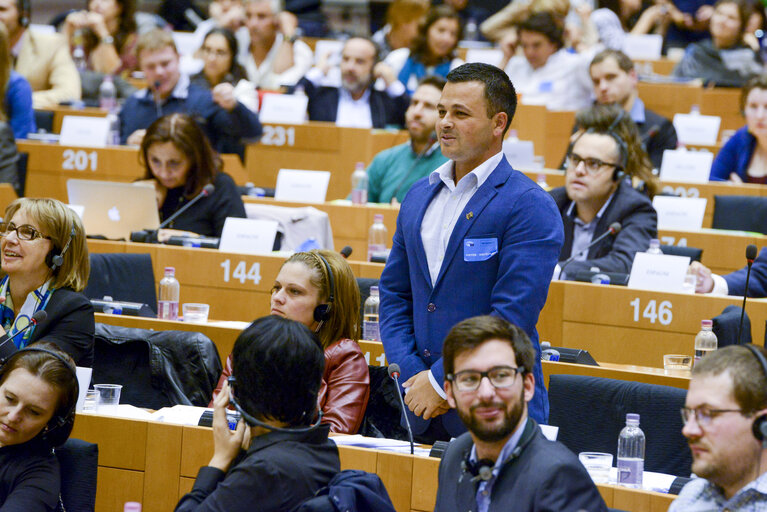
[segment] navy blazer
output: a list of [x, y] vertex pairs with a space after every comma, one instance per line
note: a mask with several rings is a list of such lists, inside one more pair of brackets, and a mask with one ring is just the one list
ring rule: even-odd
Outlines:
[[[749, 297], [767, 297], [767, 247], [763, 247], [752, 265], [748, 294]], [[741, 269], [727, 275], [723, 276], [728, 285], [728, 294], [742, 296], [745, 290], [745, 286], [747, 267]]]
[[[540, 311], [545, 303], [550, 282], [563, 239], [562, 220], [551, 197], [535, 183], [513, 168], [504, 157], [465, 207], [454, 227], [436, 283], [432, 285], [420, 230], [426, 208], [445, 184], [440, 181], [430, 185], [427, 177], [415, 183], [401, 205], [391, 252], [380, 280], [381, 299], [380, 312], [382, 341], [389, 362], [400, 364], [402, 383], [419, 372], [430, 369], [438, 383], [443, 383], [442, 343], [451, 327], [463, 319], [486, 314], [499, 315], [524, 330], [530, 338], [538, 356], [533, 373], [536, 381], [535, 395], [530, 404], [530, 415], [544, 423], [548, 415], [548, 403], [540, 362], [540, 349], [536, 325]], [[471, 239], [497, 240], [498, 252], [481, 261], [467, 261], [464, 244]], [[451, 435], [466, 431], [453, 411], [442, 420]], [[412, 426], [415, 433], [424, 432], [429, 422], [418, 417]]]
[[[597, 225], [594, 234], [594, 239], [607, 231], [612, 223], [619, 222], [623, 228], [616, 236], [609, 236], [589, 249], [586, 261], [572, 261], [565, 267], [565, 273], [569, 276], [574, 276], [580, 271], [589, 270], [592, 266], [606, 272], [630, 273], [635, 253], [647, 250], [651, 239], [657, 238], [657, 215], [651, 202], [645, 195], [633, 189], [629, 183], [625, 180], [620, 183]], [[574, 233], [574, 218], [565, 214], [572, 202], [567, 195], [565, 187], [559, 187], [549, 192], [556, 202], [562, 217], [564, 225], [565, 240], [559, 257], [560, 263], [571, 256]]]

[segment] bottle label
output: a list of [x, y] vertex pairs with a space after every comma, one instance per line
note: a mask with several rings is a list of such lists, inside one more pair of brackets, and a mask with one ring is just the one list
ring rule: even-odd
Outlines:
[[633, 485], [641, 487], [642, 483], [644, 459], [635, 458], [618, 458], [617, 464], [618, 472], [618, 483], [625, 485]]
[[386, 249], [387, 249], [385, 244], [368, 244], [368, 250], [367, 261], [371, 261], [373, 255], [385, 257], [386, 255]]
[[363, 321], [363, 339], [371, 341], [381, 341], [380, 337], [379, 326], [379, 321]]
[[367, 190], [362, 188], [354, 188], [351, 193], [351, 199], [353, 204], [367, 204]]
[[179, 305], [177, 301], [168, 301], [158, 300], [158, 318], [166, 320], [178, 320], [178, 315]]

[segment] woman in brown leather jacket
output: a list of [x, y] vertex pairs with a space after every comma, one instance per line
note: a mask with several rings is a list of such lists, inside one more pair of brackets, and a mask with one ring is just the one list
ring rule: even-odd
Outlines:
[[[271, 314], [285, 317], [303, 323], [316, 333], [324, 349], [325, 365], [323, 380], [318, 399], [323, 414], [322, 422], [330, 424], [331, 432], [354, 434], [360, 428], [369, 396], [369, 373], [367, 363], [356, 341], [360, 334], [360, 294], [355, 278], [346, 260], [338, 253], [326, 250], [295, 253], [286, 260], [274, 282], [271, 298]], [[232, 360], [230, 354], [213, 397], [217, 395], [226, 379], [231, 374]]]

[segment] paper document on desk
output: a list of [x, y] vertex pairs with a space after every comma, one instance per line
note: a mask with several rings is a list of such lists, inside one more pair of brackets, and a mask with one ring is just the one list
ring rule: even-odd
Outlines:
[[152, 414], [152, 419], [155, 421], [185, 425], [198, 426], [201, 415], [206, 411], [206, 407], [201, 407], [182, 405], [176, 405], [172, 407], [165, 407]]
[[[366, 437], [358, 434], [356, 435], [335, 435], [329, 438], [340, 446], [350, 446], [396, 452], [399, 453], [410, 453], [410, 443], [407, 441], [403, 441], [392, 439]], [[428, 457], [431, 448], [420, 448], [416, 446], [415, 451], [415, 455]]]

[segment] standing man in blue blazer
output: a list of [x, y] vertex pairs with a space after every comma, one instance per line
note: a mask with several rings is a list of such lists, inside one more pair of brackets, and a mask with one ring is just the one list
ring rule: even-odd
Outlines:
[[548, 416], [548, 403], [540, 362], [540, 346], [535, 326], [546, 299], [549, 285], [563, 242], [562, 219], [551, 197], [532, 181], [512, 168], [502, 153], [502, 142], [516, 109], [516, 92], [507, 75], [499, 68], [481, 63], [467, 63], [450, 72], [438, 106], [437, 133], [443, 155], [451, 160], [414, 185], [401, 205], [391, 253], [381, 278], [381, 335], [388, 361], [401, 366], [406, 407], [415, 434], [423, 442], [446, 439], [466, 431], [459, 418], [448, 406], [443, 388], [442, 343], [451, 327], [465, 318], [486, 314], [497, 315], [525, 330], [536, 348], [535, 395], [530, 404], [530, 416], [545, 424]]

